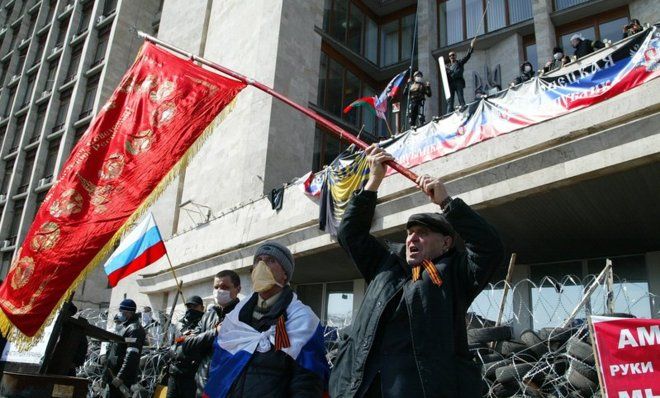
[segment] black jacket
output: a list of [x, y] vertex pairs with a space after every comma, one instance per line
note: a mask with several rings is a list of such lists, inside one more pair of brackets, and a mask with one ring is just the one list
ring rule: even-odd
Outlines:
[[599, 41], [592, 42], [590, 39], [584, 39], [586, 40], [581, 40], [575, 48], [574, 54], [578, 59], [583, 57], [594, 52], [595, 49], [599, 49], [604, 47], [603, 43]]
[[197, 388], [197, 396], [201, 397], [203, 393], [204, 387], [208, 379], [210, 362], [213, 352], [213, 346], [216, 336], [216, 328], [224, 319], [227, 314], [232, 311], [239, 301], [235, 299], [223, 308], [215, 305], [208, 309], [201, 319], [194, 331], [194, 337], [187, 338], [181, 345], [182, 351], [186, 356], [197, 359], [199, 365], [196, 372], [195, 377]]
[[[413, 359], [416, 364], [412, 371], [403, 373], [405, 378], [417, 378], [423, 387], [422, 397], [455, 397], [468, 398], [481, 396], [481, 376], [468, 351], [465, 318], [467, 309], [497, 268], [503, 264], [504, 250], [497, 231], [460, 199], [452, 199], [444, 215], [465, 242], [465, 251], [451, 250], [434, 261], [443, 282], [440, 287], [432, 283], [427, 272], [422, 272], [422, 279], [413, 284], [409, 267], [405, 261], [405, 249], [400, 245], [387, 248], [369, 234], [377, 198], [376, 192], [362, 191], [353, 197], [346, 211], [339, 229], [338, 240], [356, 265], [368, 284], [363, 301], [349, 332], [340, 345], [338, 356], [330, 377], [330, 390], [332, 398], [355, 397], [360, 389], [373, 345], [383, 335], [381, 317], [394, 298], [403, 297], [408, 318]], [[397, 361], [384, 361], [385, 367]]]
[[446, 71], [449, 85], [458, 88], [464, 88], [466, 84], [463, 76], [464, 70], [464, 64], [468, 62], [470, 58], [473, 51], [473, 47], [470, 47], [465, 57], [459, 60], [455, 63], [450, 63], [446, 64]]
[[125, 343], [112, 343], [109, 350], [108, 359], [108, 368], [113, 372], [114, 376], [120, 378], [126, 386], [130, 386], [137, 381], [139, 370], [139, 362], [142, 349], [145, 341], [146, 335], [144, 330], [140, 323], [139, 317], [133, 316], [132, 318], [122, 323], [121, 328], [118, 334], [125, 338]]
[[[174, 357], [169, 369], [170, 375], [184, 375], [192, 377], [196, 373], [199, 363], [200, 356], [194, 355], [189, 355], [183, 351], [182, 343], [175, 343], [171, 348], [174, 353]], [[204, 313], [202, 312], [190, 311], [179, 321], [179, 325], [177, 328], [177, 337], [192, 334], [197, 327]]]
[[[514, 79], [513, 83], [516, 85], [523, 83], [530, 80], [535, 76], [535, 71], [534, 73], [533, 66], [528, 62], [524, 62], [520, 67], [520, 75]], [[527, 73], [524, 69], [526, 65], [529, 65], [532, 69], [528, 72]]]
[[[273, 348], [267, 352], [255, 352], [242, 372], [236, 379], [227, 396], [231, 398], [321, 398], [323, 393], [323, 382], [318, 375], [302, 367], [287, 354]], [[248, 324], [256, 330], [264, 331], [277, 322], [278, 317], [285, 312], [293, 297], [293, 291], [287, 286], [267, 314], [257, 321], [253, 317], [254, 309], [257, 303], [257, 293], [254, 293], [240, 311], [239, 316], [240, 321]]]

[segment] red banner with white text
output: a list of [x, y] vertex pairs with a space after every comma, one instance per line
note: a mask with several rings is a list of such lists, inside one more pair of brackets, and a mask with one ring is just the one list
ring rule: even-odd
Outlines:
[[615, 318], [592, 316], [593, 335], [602, 384], [602, 390], [606, 398], [649, 398], [660, 397], [660, 319]]
[[5, 281], [0, 288], [0, 330], [5, 334], [15, 325], [23, 335], [10, 334], [10, 338], [28, 343], [41, 329], [53, 310], [93, 267], [99, 264], [112, 248], [114, 242], [129, 225], [148, 207], [163, 188], [185, 165], [204, 136], [231, 108], [232, 101], [246, 85], [204, 69], [187, 59], [183, 59], [150, 43], [145, 43], [134, 63], [73, 150], [37, 213], [33, 223], [15, 257]]

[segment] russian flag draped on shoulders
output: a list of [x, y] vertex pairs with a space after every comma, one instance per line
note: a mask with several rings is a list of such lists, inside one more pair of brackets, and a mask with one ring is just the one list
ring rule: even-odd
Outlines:
[[[259, 332], [249, 325], [239, 320], [239, 313], [250, 299], [244, 299], [225, 317], [214, 345], [214, 351], [209, 371], [209, 377], [204, 392], [203, 398], [223, 398], [227, 396], [234, 382], [241, 374], [255, 352], [268, 352], [275, 347], [276, 324], [264, 332]], [[325, 348], [323, 336], [323, 328], [318, 317], [314, 314], [310, 307], [303, 304], [294, 292], [293, 298], [286, 311], [286, 320], [285, 327], [291, 346], [280, 349], [295, 360], [298, 365], [307, 370], [316, 374], [326, 387], [329, 376], [329, 367], [325, 355]]]
[[104, 270], [108, 276], [110, 286], [115, 287], [119, 281], [130, 274], [139, 270], [155, 262], [167, 253], [163, 240], [152, 213], [149, 213], [139, 225], [134, 228], [131, 232], [122, 239], [121, 243], [107, 261], [104, 266]]

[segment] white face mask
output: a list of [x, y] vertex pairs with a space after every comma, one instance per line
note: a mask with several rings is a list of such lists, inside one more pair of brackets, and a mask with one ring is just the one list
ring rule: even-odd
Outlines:
[[153, 320], [151, 312], [146, 312], [142, 313], [142, 323], [146, 325], [147, 324], [148, 324]]
[[553, 55], [555, 60], [559, 60], [563, 57], [563, 53], [561, 53], [557, 52], [559, 53], [554, 53], [554, 55]]
[[528, 65], [527, 64], [524, 68], [525, 73], [526, 72], [530, 72], [532, 69], [532, 67]]
[[218, 289], [214, 289], [215, 299], [216, 304], [223, 306], [227, 304], [232, 301], [231, 294], [229, 290]]
[[272, 272], [269, 268], [264, 261], [259, 261], [252, 271], [251, 276], [252, 283], [254, 292], [262, 292], [266, 291], [270, 289], [276, 285], [282, 287], [282, 285], [277, 282]]

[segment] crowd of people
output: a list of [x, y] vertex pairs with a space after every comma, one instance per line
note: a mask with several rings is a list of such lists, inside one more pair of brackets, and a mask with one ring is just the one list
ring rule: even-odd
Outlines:
[[[340, 346], [332, 364], [328, 361], [318, 318], [296, 295], [290, 285], [295, 268], [295, 258], [286, 246], [274, 241], [266, 241], [255, 250], [250, 276], [253, 294], [239, 301], [241, 278], [232, 270], [218, 272], [213, 281], [214, 304], [205, 311], [202, 298], [193, 295], [185, 301], [186, 313], [178, 323], [167, 370], [167, 398], [220, 397], [393, 397], [409, 396], [481, 397], [480, 369], [472, 361], [468, 350], [465, 321], [467, 309], [504, 259], [504, 249], [496, 230], [459, 198], [452, 198], [440, 179], [424, 175], [417, 180], [418, 187], [436, 208], [436, 212], [413, 214], [406, 223], [406, 243], [384, 245], [369, 233], [377, 200], [377, 191], [386, 173], [386, 162], [394, 158], [373, 144], [366, 151], [370, 174], [365, 187], [353, 195], [338, 232], [340, 244], [367, 282], [364, 298], [351, 327], [341, 330]], [[120, 303], [116, 332], [125, 339], [125, 343], [113, 343], [108, 351], [109, 398], [124, 397], [136, 381], [140, 354], [147, 340], [145, 329], [156, 326], [148, 307], [143, 310], [142, 322], [134, 300], [126, 299]]]

